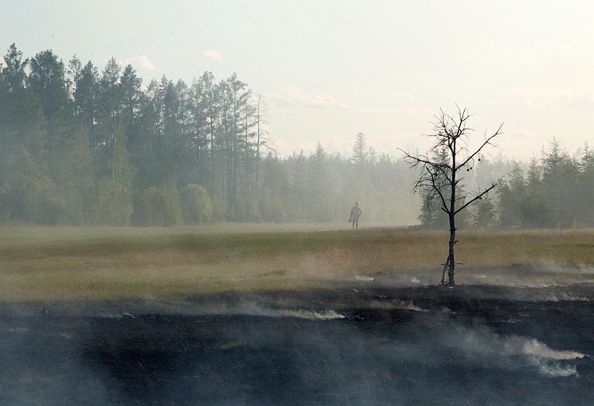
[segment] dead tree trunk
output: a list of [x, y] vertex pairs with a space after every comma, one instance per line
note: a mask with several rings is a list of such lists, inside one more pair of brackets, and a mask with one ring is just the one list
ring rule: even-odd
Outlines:
[[470, 116], [466, 109], [462, 110], [458, 108], [457, 115], [451, 116], [442, 111], [436, 118], [434, 133], [430, 135], [436, 141], [429, 154], [418, 156], [414, 156], [404, 151], [405, 157], [413, 167], [422, 167], [422, 174], [415, 184], [415, 191], [424, 190], [428, 191], [428, 199], [438, 199], [441, 205], [441, 210], [447, 214], [449, 226], [448, 254], [444, 265], [441, 281], [441, 285], [455, 286], [456, 261], [455, 248], [457, 243], [456, 234], [456, 215], [481, 198], [497, 186], [497, 181], [467, 200], [467, 196], [462, 193], [462, 173], [472, 170], [476, 161], [480, 161], [480, 153], [484, 147], [491, 144], [491, 140], [502, 133], [502, 125], [493, 133], [484, 139], [483, 143], [471, 153], [461, 143], [471, 130], [466, 124]]
[[[448, 277], [447, 282], [449, 286], [455, 286], [455, 264], [456, 266], [455, 257], [456, 231], [455, 222], [455, 216], [451, 215], [449, 216], [450, 232], [448, 250], [448, 256], [446, 261], [448, 273]], [[446, 282], [442, 280], [442, 285]]]

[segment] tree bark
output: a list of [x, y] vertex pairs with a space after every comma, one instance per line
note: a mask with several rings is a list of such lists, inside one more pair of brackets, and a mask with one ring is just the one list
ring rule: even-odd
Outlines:
[[455, 271], [455, 254], [456, 232], [455, 215], [456, 217], [456, 198], [457, 182], [456, 178], [457, 172], [456, 162], [457, 154], [457, 139], [454, 137], [450, 144], [450, 148], [452, 160], [450, 190], [450, 206], [448, 215], [449, 219], [449, 226], [450, 234], [448, 248], [448, 267], [448, 286], [451, 287], [455, 286], [455, 281], [454, 277]]
[[452, 287], [455, 286], [455, 249], [456, 239], [455, 216], [450, 214], [450, 233], [448, 249], [448, 259], [446, 262], [448, 265], [448, 286]]

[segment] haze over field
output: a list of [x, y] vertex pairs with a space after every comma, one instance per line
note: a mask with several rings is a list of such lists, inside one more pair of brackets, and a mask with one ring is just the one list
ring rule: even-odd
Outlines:
[[188, 83], [207, 69], [222, 79], [236, 71], [267, 104], [267, 118], [275, 148], [285, 156], [301, 149], [311, 153], [319, 140], [328, 151], [349, 154], [354, 134], [362, 130], [379, 153], [397, 154], [396, 146], [424, 150], [428, 144], [418, 135], [430, 131], [432, 115], [441, 107], [451, 107], [454, 103], [469, 106], [476, 115], [473, 126], [480, 132], [505, 121], [505, 133], [495, 154], [526, 160], [556, 138], [573, 153], [592, 137], [594, 126], [594, 88], [592, 84], [594, 27], [591, 23], [594, 6], [589, 1], [503, 1], [487, 3], [467, 0], [451, 2], [359, 1], [174, 1], [114, 1], [93, 2], [32, 0], [27, 2], [5, 1], [0, 34], [3, 50], [13, 41], [28, 55], [50, 48], [66, 60], [76, 53], [82, 61], [90, 60], [102, 67], [112, 55], [123, 64], [132, 63], [147, 83], [154, 77], [182, 78]]
[[594, 3], [585, 1], [359, 0], [3, 0], [0, 29], [0, 405], [54, 404], [297, 405], [594, 405], [594, 149], [594, 23]]

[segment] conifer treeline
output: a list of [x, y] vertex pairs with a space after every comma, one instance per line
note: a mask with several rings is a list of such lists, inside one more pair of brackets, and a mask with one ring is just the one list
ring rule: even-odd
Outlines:
[[569, 154], [555, 140], [540, 160], [533, 159], [526, 171], [516, 164], [508, 179], [499, 190], [499, 224], [505, 227], [540, 228], [557, 227], [565, 228], [580, 227], [594, 227], [594, 156], [586, 145], [580, 157], [573, 157]]
[[[67, 65], [49, 49], [26, 60], [13, 43], [0, 64], [0, 223], [118, 225], [154, 225], [193, 224], [213, 221], [344, 222], [353, 201], [360, 200], [366, 223], [411, 224], [419, 220], [424, 228], [440, 228], [445, 218], [436, 204], [412, 195], [411, 186], [416, 174], [401, 160], [376, 155], [366, 144], [364, 134], [357, 134], [351, 158], [327, 154], [320, 145], [311, 155], [297, 153], [282, 159], [269, 150], [263, 124], [262, 101], [235, 75], [218, 81], [207, 71], [189, 85], [181, 81], [174, 82], [164, 77], [145, 86], [131, 65], [123, 67], [112, 58], [101, 71], [90, 61], [83, 65], [75, 56]], [[470, 174], [468, 190], [509, 172], [498, 191], [480, 202], [463, 221], [467, 226], [538, 227], [594, 226], [594, 156], [587, 148], [579, 158], [572, 157], [556, 142], [549, 151], [526, 168], [506, 162], [484, 163]]]
[[[497, 191], [479, 201], [470, 212], [460, 219], [462, 224], [467, 227], [542, 228], [561, 228], [594, 227], [594, 155], [587, 145], [580, 155], [576, 157], [570, 155], [558, 142], [554, 141], [540, 159], [533, 158], [528, 166], [511, 162], [486, 163], [487, 167], [480, 168], [479, 175], [486, 179], [485, 175], [499, 173], [506, 173]], [[437, 202], [428, 198], [428, 193], [422, 193], [421, 225], [426, 228], [447, 228], [447, 218], [440, 210]], [[474, 184], [485, 183], [475, 179]]]
[[91, 62], [81, 63], [75, 56], [67, 65], [49, 49], [26, 60], [13, 43], [0, 66], [0, 222], [66, 224], [150, 225], [191, 224], [212, 221], [343, 221], [353, 200], [362, 200], [368, 221], [411, 222], [416, 215], [408, 181], [410, 172], [402, 162], [369, 154], [362, 138], [360, 155], [354, 160], [326, 154], [321, 146], [311, 155], [297, 154], [281, 160], [268, 149], [262, 122], [262, 101], [235, 74], [219, 82], [207, 71], [189, 85], [180, 80], [175, 82], [164, 77], [145, 86], [131, 65], [122, 67], [112, 58], [101, 71]]

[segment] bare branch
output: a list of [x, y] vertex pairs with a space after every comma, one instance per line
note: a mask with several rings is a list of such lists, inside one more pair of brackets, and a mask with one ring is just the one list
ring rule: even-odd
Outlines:
[[452, 168], [448, 164], [444, 163], [430, 161], [429, 158], [425, 157], [414, 156], [410, 154], [406, 151], [401, 148], [397, 148], [405, 155], [405, 159], [407, 159], [413, 161], [414, 166], [415, 166], [422, 163], [428, 165], [432, 167], [443, 167], [447, 168], [451, 170]]
[[439, 171], [445, 177], [448, 182], [452, 182], [450, 176], [448, 172], [452, 172], [452, 168], [448, 163], [430, 161], [429, 157], [414, 156], [410, 154], [406, 151], [401, 148], [397, 148], [405, 155], [405, 159], [411, 162], [411, 167], [416, 167], [423, 164], [423, 168], [430, 167]]
[[469, 116], [465, 107], [462, 111], [458, 105], [456, 105], [458, 112], [458, 123], [456, 131], [456, 138], [460, 137], [466, 130], [465, 123], [469, 117]]
[[442, 204], [442, 210], [448, 214], [450, 214], [450, 210], [447, 205], [446, 201], [441, 191], [441, 189], [437, 183], [435, 176], [432, 172], [428, 170], [430, 176], [433, 189], [438, 195], [440, 197]]
[[487, 145], [489, 145], [491, 140], [501, 134], [502, 134], [502, 131], [503, 123], [502, 123], [495, 132], [486, 139], [481, 146], [480, 146], [462, 163], [455, 168], [455, 170], [462, 168], [470, 162], [474, 157], [480, 153], [483, 148]]
[[467, 207], [474, 202], [480, 199], [490, 191], [496, 187], [497, 187], [498, 183], [493, 183], [490, 187], [486, 189], [481, 193], [476, 196], [468, 202], [466, 203], [455, 211], [454, 214], [458, 213]]

